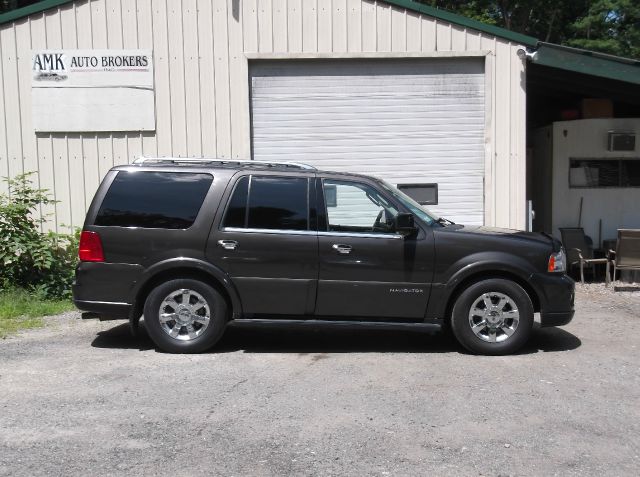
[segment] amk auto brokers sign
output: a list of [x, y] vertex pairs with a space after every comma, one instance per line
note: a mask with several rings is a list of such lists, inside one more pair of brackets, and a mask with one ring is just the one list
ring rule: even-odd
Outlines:
[[153, 60], [151, 50], [47, 50], [32, 52], [32, 87], [34, 127], [36, 131], [59, 132], [116, 131], [139, 131], [155, 129], [154, 93], [153, 88]]

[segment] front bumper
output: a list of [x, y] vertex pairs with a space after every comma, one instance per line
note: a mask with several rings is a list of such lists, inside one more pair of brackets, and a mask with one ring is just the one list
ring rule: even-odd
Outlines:
[[540, 308], [541, 326], [545, 327], [552, 326], [560, 326], [568, 324], [572, 319], [575, 313], [574, 307], [575, 295], [575, 282], [565, 274], [549, 273], [539, 273], [531, 275], [530, 280], [531, 285], [535, 288], [540, 302]]

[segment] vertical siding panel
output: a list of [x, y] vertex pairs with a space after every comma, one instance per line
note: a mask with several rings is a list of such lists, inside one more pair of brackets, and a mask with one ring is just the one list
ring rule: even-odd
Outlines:
[[420, 16], [412, 13], [407, 13], [406, 33], [407, 43], [406, 47], [408, 51], [415, 52], [419, 52], [421, 49], [421, 23]]
[[466, 31], [466, 51], [477, 51], [481, 50], [481, 35], [473, 31]]
[[201, 91], [200, 98], [201, 123], [200, 127], [202, 146], [202, 155], [214, 158], [217, 154], [216, 142], [217, 130], [216, 131], [214, 88], [214, 68], [215, 58], [213, 52], [213, 35], [212, 8], [210, 0], [200, 0], [198, 6], [199, 10], [198, 15], [198, 35], [200, 64], [199, 68], [200, 76], [200, 87]]
[[156, 119], [157, 155], [162, 156], [171, 156], [173, 151], [171, 125], [172, 121], [171, 92], [169, 61], [166, 2], [159, 0], [153, 0], [149, 5], [154, 8], [152, 12], [154, 51], [154, 75]]
[[213, 24], [214, 42], [215, 68], [214, 72], [215, 76], [215, 106], [217, 130], [217, 153], [218, 157], [225, 158], [231, 157], [231, 139], [230, 106], [229, 62], [227, 15], [226, 2], [215, 2], [215, 7], [213, 11]]
[[288, 31], [288, 40], [289, 38], [288, 48], [290, 52], [301, 52], [303, 49], [303, 38], [302, 27], [303, 23], [302, 12], [302, 0], [288, 0], [288, 10], [287, 19], [288, 23], [287, 27]]
[[38, 170], [37, 160], [35, 146], [35, 140], [32, 119], [31, 78], [31, 46], [30, 21], [27, 19], [16, 26], [16, 43], [18, 83], [19, 87], [17, 94], [19, 97], [19, 112], [21, 137], [15, 139], [20, 140], [22, 151], [21, 159], [22, 165], [22, 169], [27, 172]]
[[203, 148], [201, 126], [200, 68], [198, 34], [198, 16], [196, 0], [183, 0], [183, 14], [184, 62], [183, 66], [185, 86], [185, 116], [187, 136], [187, 142], [186, 155], [190, 157], [201, 157]]
[[423, 16], [422, 19], [421, 39], [422, 41], [422, 52], [433, 52], [437, 50], [437, 22], [433, 19], [428, 18]]
[[62, 47], [65, 49], [78, 49], [77, 36], [77, 28], [74, 4], [69, 4], [61, 7], [59, 15], [61, 24], [62, 40]]
[[[5, 76], [6, 78], [5, 62], [4, 39], [7, 26], [0, 28], [0, 117], [0, 177], [11, 177], [8, 156], [8, 145], [7, 114], [5, 98], [7, 95]], [[4, 180], [0, 180], [0, 193], [7, 193], [8, 187]]]
[[455, 26], [452, 27], [452, 51], [464, 51], [467, 49], [466, 44], [466, 29]]
[[143, 155], [143, 138], [142, 134], [136, 134], [130, 133], [127, 138], [127, 163], [131, 163]]
[[510, 227], [521, 229], [526, 228], [527, 217], [525, 208], [526, 200], [526, 185], [527, 181], [526, 168], [526, 95], [525, 62], [517, 56], [518, 45], [510, 45], [510, 55], [511, 69], [510, 73], [511, 83], [511, 129], [510, 134], [511, 140], [511, 163], [515, 165], [511, 181], [514, 186], [510, 200], [512, 214]]
[[510, 130], [511, 114], [510, 102], [511, 98], [511, 80], [509, 76], [510, 67], [509, 54], [509, 45], [499, 40], [496, 46], [496, 75], [494, 79], [496, 86], [496, 91], [500, 92], [500, 98], [496, 97], [496, 114], [494, 118], [497, 133], [494, 137], [496, 148], [495, 175], [495, 183], [496, 225], [502, 227], [508, 227], [510, 222], [509, 207], [501, 204], [509, 204], [511, 183], [510, 144], [510, 138], [508, 132]]
[[113, 166], [122, 165], [129, 163], [128, 156], [128, 149], [127, 132], [115, 132], [111, 134], [113, 155]]
[[[36, 141], [39, 159], [39, 186], [44, 189], [48, 190], [55, 200], [57, 199], [56, 192], [56, 185], [54, 171], [54, 163], [52, 141], [51, 135], [38, 134]], [[44, 228], [57, 230], [58, 226], [58, 219], [56, 216], [56, 208], [54, 204], [50, 204], [42, 207], [42, 217], [48, 221]]]
[[362, 33], [362, 51], [367, 52], [373, 52], [377, 51], [377, 23], [376, 16], [377, 12], [376, 5], [372, 2], [366, 1], [362, 3], [361, 23]]
[[170, 0], [169, 5], [167, 22], [169, 51], [169, 72], [171, 111], [171, 130], [173, 150], [172, 155], [182, 157], [187, 156], [187, 132], [185, 96], [185, 67], [183, 47], [184, 36], [182, 22], [183, 16], [182, 1]]
[[436, 34], [437, 38], [436, 42], [437, 50], [440, 51], [450, 51], [452, 42], [451, 33], [451, 25], [447, 23], [442, 23], [438, 22], [436, 26]]
[[[66, 135], [59, 133], [49, 135], [50, 139], [49, 147], [51, 152], [50, 161], [50, 169], [45, 172], [50, 183], [54, 198], [58, 201], [54, 206], [56, 221], [50, 225], [55, 226], [55, 230], [60, 232], [64, 231], [64, 227], [69, 225], [71, 219], [69, 197], [69, 184], [68, 161], [66, 146]], [[47, 49], [58, 49], [62, 48], [62, 27], [58, 10], [51, 10], [45, 13], [45, 23], [47, 43]]]
[[[257, 0], [245, 0], [241, 2], [242, 6], [243, 38], [243, 46], [245, 52], [258, 52], [258, 23]], [[205, 0], [205, 3], [210, 3], [209, 0]]]
[[85, 189], [85, 203], [88, 208], [98, 187], [101, 179], [99, 167], [98, 142], [96, 135], [84, 134], [81, 137], [81, 147], [83, 168]]
[[107, 29], [108, 47], [115, 49], [123, 48], [123, 37], [122, 20], [120, 0], [105, 0], [105, 7], [107, 22]]
[[363, 50], [362, 39], [362, 14], [363, 2], [360, 0], [348, 0], [347, 7], [347, 32], [348, 36], [347, 41], [347, 50], [350, 52], [359, 52]]
[[387, 52], [391, 51], [392, 44], [391, 35], [391, 14], [392, 8], [388, 5], [382, 2], [376, 4], [376, 24], [377, 40], [376, 51], [383, 52]]
[[407, 39], [406, 28], [406, 11], [402, 10], [392, 9], [391, 12], [391, 50], [395, 52], [401, 52], [406, 51], [406, 43]]
[[120, 4], [121, 11], [123, 46], [126, 49], [132, 49], [139, 48], [138, 33], [138, 21], [137, 0], [121, 0], [121, 6]]
[[303, 40], [303, 52], [314, 52], [318, 51], [318, 10], [317, 0], [303, 0], [302, 7], [302, 18], [303, 22], [302, 26]]
[[[51, 179], [47, 182], [45, 170], [51, 170], [51, 165], [42, 159], [40, 144], [45, 141], [48, 145], [48, 136], [41, 141], [32, 128], [31, 133], [35, 151], [36, 170], [38, 171], [37, 178], [34, 178], [39, 187], [44, 188], [46, 184], [52, 185]], [[41, 14], [36, 16], [35, 15], [30, 18], [31, 46], [32, 50], [42, 50], [47, 48], [47, 44], [44, 15]], [[54, 212], [54, 207], [40, 207], [40, 217], [46, 218], [46, 215]], [[0, 134], [4, 133], [5, 129], [2, 125], [0, 128]], [[5, 148], [1, 148], [0, 153], [4, 154]], [[32, 110], [28, 113], [32, 119]], [[27, 84], [31, 86], [31, 78]], [[50, 223], [53, 223], [52, 218], [49, 218]], [[4, 171], [7, 169], [3, 168], [0, 170]], [[0, 108], [5, 109], [0, 104]], [[3, 114], [0, 118], [5, 118]], [[46, 149], [50, 149], [50, 144]]]
[[77, 29], [76, 33], [77, 45], [78, 49], [89, 49], [93, 48], [92, 39], [91, 4], [87, 2], [88, 3], [75, 4], [74, 12], [75, 14], [75, 24]]
[[65, 133], [53, 133], [51, 143], [54, 168], [55, 197], [58, 202], [55, 205], [56, 216], [57, 220], [56, 229], [59, 232], [69, 232], [68, 228], [72, 223], [70, 186], [67, 141]]
[[71, 219], [70, 225], [73, 227], [80, 227], [82, 226], [88, 205], [86, 201], [86, 185], [84, 179], [84, 175], [82, 151], [82, 136], [78, 134], [67, 135], [67, 158], [70, 177], [69, 198], [70, 196], [71, 211], [70, 215]]
[[100, 133], [96, 133], [97, 143], [98, 169], [98, 180], [101, 181], [109, 170], [114, 166], [113, 155], [113, 139], [110, 133], [98, 132]]
[[348, 36], [347, 31], [347, 5], [346, 0], [333, 0], [332, 5], [332, 51], [337, 52], [344, 52], [348, 51], [347, 46], [348, 41], [347, 40]]
[[288, 52], [288, 27], [287, 14], [288, 14], [286, 1], [282, 1], [274, 0], [272, 7], [271, 15], [272, 21], [273, 51], [280, 52]]
[[[240, 12], [235, 12], [232, 8], [227, 11], [228, 38], [230, 105], [231, 157], [245, 159], [250, 158], [250, 127], [249, 104], [248, 64], [243, 52], [242, 42], [243, 36]], [[285, 17], [284, 30], [287, 26]]]
[[106, 9], [105, 0], [99, 0], [90, 2], [91, 8], [91, 24], [93, 36], [93, 48], [99, 49], [108, 47], [108, 37], [106, 21]]
[[496, 225], [496, 202], [494, 190], [495, 180], [494, 174], [496, 159], [496, 126], [495, 117], [497, 113], [496, 106], [496, 57], [495, 59], [496, 43], [495, 38], [485, 36], [481, 36], [481, 49], [493, 52], [485, 59], [485, 91], [487, 98], [488, 108], [486, 112], [486, 121], [485, 174], [485, 224]]
[[9, 176], [14, 176], [24, 172], [22, 157], [23, 153], [22, 146], [22, 142], [20, 100], [19, 92], [20, 88], [18, 77], [16, 42], [16, 36], [15, 27], [11, 26], [2, 30], [0, 34], [0, 43], [2, 47], [4, 82], [4, 89], [5, 103], [4, 108], [6, 123], [8, 166]]
[[[259, 50], [261, 52], [273, 52], [273, 6], [271, 0], [261, 0], [257, 2], [258, 13], [258, 28]], [[219, 6], [216, 2], [217, 8]]]
[[[153, 49], [154, 61], [154, 74], [155, 104], [155, 115], [156, 131], [159, 120], [158, 105], [158, 92], [157, 87], [158, 83], [156, 58], [157, 58], [156, 46], [154, 38], [155, 35], [154, 28], [152, 0], [136, 0], [137, 8], [137, 34], [138, 48]], [[156, 132], [149, 132], [140, 133], [141, 149], [142, 147], [141, 155], [147, 155], [149, 156], [158, 155], [158, 148], [156, 138]]]
[[332, 11], [331, 0], [318, 0], [317, 9], [317, 16], [318, 20], [317, 24], [318, 48], [318, 52], [331, 52], [332, 50], [333, 35], [332, 28]]

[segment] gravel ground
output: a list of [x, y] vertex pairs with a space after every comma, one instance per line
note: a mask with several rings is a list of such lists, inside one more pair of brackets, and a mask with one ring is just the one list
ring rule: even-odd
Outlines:
[[80, 321], [76, 312], [49, 319], [49, 326], [0, 341], [0, 475], [274, 475], [637, 475], [640, 464], [640, 350], [640, 288], [615, 292], [600, 285], [578, 286], [576, 318], [566, 328], [536, 329], [529, 344], [518, 356], [486, 357], [468, 355], [447, 336], [400, 332], [279, 332], [259, 330], [229, 330], [214, 353], [184, 356], [156, 352], [146, 335], [133, 339], [122, 322]]

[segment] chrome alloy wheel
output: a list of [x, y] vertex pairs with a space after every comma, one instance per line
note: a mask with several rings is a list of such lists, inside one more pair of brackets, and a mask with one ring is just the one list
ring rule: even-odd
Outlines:
[[206, 301], [199, 293], [189, 289], [178, 289], [166, 296], [161, 303], [159, 311], [159, 319], [162, 330], [171, 337], [178, 340], [185, 341], [193, 340], [202, 334], [209, 326], [211, 317], [209, 304]]
[[515, 333], [520, 320], [519, 312], [513, 299], [503, 293], [495, 292], [489, 292], [481, 295], [473, 301], [469, 314], [469, 324], [474, 334], [479, 338], [484, 341], [493, 343], [498, 342], [503, 342]]

